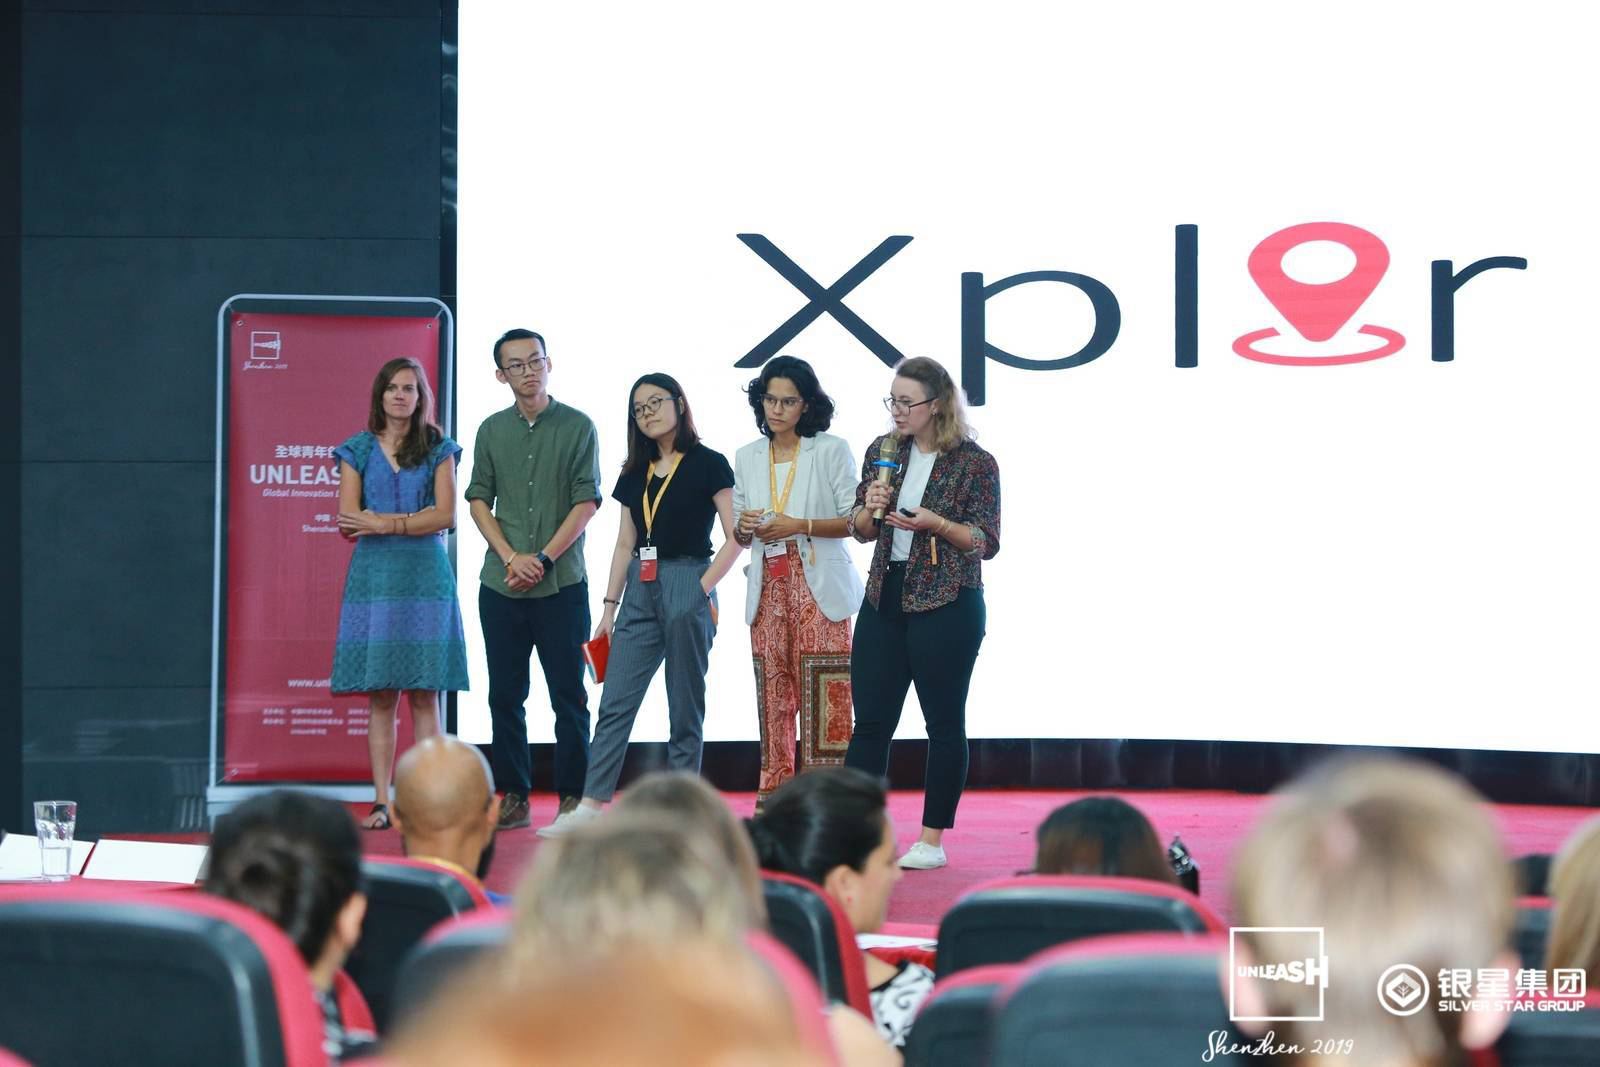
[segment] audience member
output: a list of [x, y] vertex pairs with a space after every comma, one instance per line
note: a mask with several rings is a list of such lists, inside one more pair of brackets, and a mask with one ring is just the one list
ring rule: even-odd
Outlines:
[[1600, 978], [1600, 818], [1593, 818], [1581, 825], [1566, 842], [1553, 861], [1550, 886], [1554, 915], [1547, 948], [1546, 968], [1581, 968], [1586, 974], [1586, 990], [1598, 991], [1596, 983]]
[[[392, 819], [401, 836], [406, 856], [445, 867], [481, 886], [493, 861], [498, 812], [489, 765], [477, 747], [447, 735], [437, 735], [414, 744], [396, 765]], [[509, 897], [483, 889], [493, 903], [506, 904]]]
[[[827, 767], [808, 770], [780, 786], [770, 797], [761, 814], [748, 822], [759, 860], [765, 868], [805, 878], [820, 887], [840, 904], [856, 933], [876, 932], [886, 919], [889, 895], [903, 873], [896, 861], [896, 841], [887, 812], [885, 790], [879, 781], [856, 769]], [[885, 1039], [897, 1047], [902, 1047], [916, 1013], [931, 990], [934, 976], [925, 965], [904, 961], [895, 966], [864, 953], [875, 1023]]]
[[324, 1047], [330, 1058], [341, 1059], [371, 1050], [374, 1036], [345, 1028], [335, 997], [335, 977], [358, 940], [367, 903], [361, 888], [360, 843], [354, 820], [343, 806], [333, 800], [287, 791], [277, 791], [248, 800], [217, 820], [211, 843], [206, 891], [254, 909], [286, 932], [307, 964], [324, 1016]]
[[1098, 875], [1142, 878], [1175, 885], [1176, 880], [1153, 827], [1140, 811], [1115, 796], [1092, 796], [1073, 801], [1054, 810], [1038, 827], [1034, 873], [1061, 875]]
[[[514, 983], [465, 984], [435, 1005], [395, 1040], [386, 1060], [398, 1067], [709, 1067], [822, 1067], [828, 1061], [805, 1044], [779, 985], [751, 956], [718, 938], [674, 942], [591, 958], [552, 960], [518, 976]], [[590, 828], [585, 827], [562, 842], [572, 841]]]
[[[1421, 1009], [1407, 1016], [1392, 1014], [1374, 992], [1393, 965], [1408, 964], [1430, 979], [1447, 969], [1517, 968], [1507, 948], [1513, 915], [1512, 873], [1495, 828], [1468, 787], [1439, 769], [1405, 760], [1335, 761], [1287, 789], [1248, 836], [1236, 859], [1233, 900], [1241, 927], [1320, 927], [1324, 932], [1329, 981], [1325, 985], [1231, 976], [1239, 1016], [1319, 1017], [1319, 997], [1325, 997], [1325, 1020], [1308, 1027], [1296, 1022], [1272, 1022], [1278, 1044], [1296, 1044], [1307, 1050], [1287, 1063], [1311, 1063], [1316, 1038], [1350, 1039], [1360, 1062], [1399, 1067], [1458, 1063], [1466, 1050], [1488, 1047], [1504, 1027], [1507, 1015], [1494, 1011], [1441, 1012], [1441, 991], [1435, 986]], [[1283, 962], [1284, 935], [1240, 931], [1238, 966]], [[1239, 1024], [1263, 1030], [1270, 1024]]]
[[[748, 932], [765, 927], [765, 910], [757, 883], [753, 888], [737, 854], [742, 848], [706, 828], [720, 818], [677, 774], [644, 781], [627, 792], [627, 802], [541, 847], [517, 893], [517, 917], [511, 952], [514, 972], [537, 973], [541, 967], [671, 950], [675, 944], [698, 943], [729, 946], [742, 952]], [[868, 1022], [846, 1007], [829, 1011], [828, 1033], [840, 1063], [849, 1067], [876, 1067], [898, 1063], [899, 1055], [882, 1042]], [[658, 810], [643, 810], [652, 798], [671, 798]]]
[[699, 776], [685, 771], [651, 772], [629, 786], [615, 806], [616, 811], [664, 814], [717, 847], [737, 876], [752, 905], [752, 926], [765, 928], [766, 914], [759, 867], [749, 835], [718, 792]]
[[738, 945], [753, 924], [750, 898], [714, 844], [666, 814], [616, 812], [592, 821], [539, 848], [517, 893], [513, 956], [521, 962], [537, 964], [550, 959], [579, 960], [685, 941], [701, 940]]

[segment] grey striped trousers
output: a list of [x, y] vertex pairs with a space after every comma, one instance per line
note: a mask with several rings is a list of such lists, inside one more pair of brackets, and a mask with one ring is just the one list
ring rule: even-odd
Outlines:
[[707, 667], [716, 628], [699, 581], [710, 560], [676, 559], [658, 561], [657, 581], [645, 584], [638, 579], [638, 559], [630, 564], [622, 603], [611, 638], [611, 648], [590, 751], [584, 796], [602, 802], [610, 801], [615, 792], [634, 721], [651, 680], [665, 659], [670, 731], [668, 765], [675, 770], [700, 771]]

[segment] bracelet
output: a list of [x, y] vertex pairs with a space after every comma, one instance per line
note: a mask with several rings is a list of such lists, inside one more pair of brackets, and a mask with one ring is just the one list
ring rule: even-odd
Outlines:
[[935, 536], [944, 537], [949, 526], [949, 520], [946, 518], [941, 518], [941, 525]]
[[400, 519], [401, 531], [402, 535], [408, 535], [408, 528], [405, 516]]
[[612, 605], [621, 606], [621, 599], [603, 598], [603, 603]]
[[517, 555], [517, 554], [514, 550], [503, 560], [503, 564], [508, 570], [511, 567]]
[[808, 518], [806, 526], [806, 533], [807, 537], [813, 537], [813, 520]]

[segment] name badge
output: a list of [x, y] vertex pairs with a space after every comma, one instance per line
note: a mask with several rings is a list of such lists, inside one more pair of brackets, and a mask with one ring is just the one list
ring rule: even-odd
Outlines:
[[773, 544], [766, 544], [764, 548], [765, 576], [769, 579], [786, 577], [789, 573], [788, 542], [780, 542]]
[[657, 561], [658, 551], [655, 546], [642, 546], [639, 550], [639, 578], [641, 582], [654, 582], [657, 578]]

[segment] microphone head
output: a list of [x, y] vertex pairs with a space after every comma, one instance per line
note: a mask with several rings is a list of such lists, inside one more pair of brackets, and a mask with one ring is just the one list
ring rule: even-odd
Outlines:
[[880, 459], [894, 460], [898, 453], [900, 441], [898, 433], [892, 432], [883, 437], [880, 443]]

